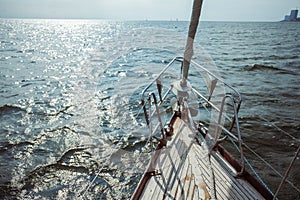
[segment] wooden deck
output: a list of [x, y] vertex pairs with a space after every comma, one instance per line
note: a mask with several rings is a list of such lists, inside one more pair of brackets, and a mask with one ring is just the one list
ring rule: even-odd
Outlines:
[[186, 124], [181, 119], [177, 117], [173, 125], [174, 133], [172, 137], [168, 138], [167, 146], [156, 151], [146, 173], [137, 190], [133, 199], [220, 199], [264, 199], [249, 183], [244, 180], [235, 177], [236, 171], [218, 152], [214, 151], [209, 155], [207, 146], [200, 142], [196, 141], [195, 135]]

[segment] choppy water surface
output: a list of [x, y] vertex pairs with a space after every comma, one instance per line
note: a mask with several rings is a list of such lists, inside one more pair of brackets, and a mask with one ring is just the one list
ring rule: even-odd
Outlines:
[[[188, 22], [138, 22], [51, 20], [28, 20], [0, 19], [0, 34], [0, 161], [0, 198], [5, 199], [71, 199], [85, 197], [89, 199], [118, 199], [130, 197], [144, 169], [149, 151], [145, 145], [148, 135], [144, 120], [139, 107], [139, 93], [172, 57], [182, 55]], [[196, 43], [206, 50], [215, 63], [222, 77], [237, 88], [244, 97], [240, 115], [244, 139], [246, 143], [254, 149], [276, 168], [280, 173], [284, 173], [299, 144], [300, 116], [299, 112], [300, 86], [300, 23], [246, 23], [202, 22]], [[257, 167], [262, 176], [274, 192], [281, 180], [275, 178], [275, 174], [263, 166], [257, 159], [251, 163]], [[300, 162], [298, 158], [288, 179], [298, 187], [300, 183], [299, 172]], [[292, 199], [299, 198], [299, 193], [288, 185], [283, 188], [284, 199]], [[88, 190], [88, 185], [100, 170], [102, 170]]]

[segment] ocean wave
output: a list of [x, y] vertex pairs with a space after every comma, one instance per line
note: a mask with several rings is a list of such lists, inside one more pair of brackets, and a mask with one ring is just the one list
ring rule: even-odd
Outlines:
[[7, 150], [15, 147], [19, 147], [31, 145], [31, 146], [35, 144], [34, 143], [27, 141], [21, 141], [23, 142], [15, 143], [15, 144], [7, 142], [2, 143], [2, 145], [0, 142], [0, 152], [3, 152]]
[[[0, 187], [1, 195], [0, 193], [0, 198], [3, 199], [18, 199], [15, 196], [16, 194], [20, 192], [18, 188], [13, 186], [10, 186], [12, 185], [8, 183], [6, 184], [1, 184]], [[13, 197], [15, 198], [12, 198]]]
[[17, 50], [16, 53], [32, 53], [36, 50], [32, 49], [27, 49], [23, 50]]
[[6, 105], [8, 104], [1, 106], [0, 107], [0, 114], [13, 113], [13, 112], [26, 111], [20, 107], [12, 105]]
[[16, 52], [19, 50], [15, 48], [8, 48], [6, 49], [0, 49], [0, 52]]
[[256, 56], [254, 57], [244, 57], [234, 58], [231, 60], [236, 61], [240, 61], [255, 60], [261, 60], [265, 58], [260, 56]]
[[299, 59], [299, 56], [297, 55], [287, 55], [281, 56], [275, 55], [272, 55], [268, 56], [261, 56], [245, 57], [240, 57], [234, 58], [231, 60], [235, 61], [239, 61], [256, 60], [290, 60]]
[[243, 69], [246, 71], [272, 71], [282, 74], [287, 74], [298, 75], [295, 72], [277, 67], [271, 65], [255, 64], [253, 65], [246, 65]]
[[37, 183], [42, 185], [42, 184], [48, 180], [43, 180], [43, 179], [47, 179], [48, 175], [52, 177], [52, 181], [59, 179], [59, 175], [57, 174], [63, 174], [62, 171], [66, 171], [78, 173], [87, 174], [90, 172], [88, 168], [84, 166], [77, 166], [67, 165], [59, 163], [56, 163], [47, 165], [43, 166], [40, 166], [31, 172], [25, 177], [24, 177], [22, 189], [28, 190], [32, 190], [35, 186]]
[[290, 55], [280, 56], [276, 55], [272, 55], [267, 57], [267, 58], [271, 60], [282, 60], [293, 59], [297, 59], [300, 57], [296, 55]]
[[[99, 167], [99, 163], [93, 159], [93, 157], [91, 153], [87, 151], [88, 147], [77, 147], [79, 148], [74, 148], [70, 149], [63, 153], [59, 159], [56, 162], [38, 166], [29, 173], [25, 178], [25, 182], [30, 182], [34, 179], [38, 178], [47, 174], [54, 174], [60, 170], [63, 170], [72, 172], [89, 173], [98, 169]], [[26, 183], [25, 186], [26, 188]]]

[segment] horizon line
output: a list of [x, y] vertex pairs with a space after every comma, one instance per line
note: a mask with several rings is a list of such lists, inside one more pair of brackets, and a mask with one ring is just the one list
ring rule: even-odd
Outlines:
[[[96, 20], [103, 21], [119, 21], [128, 22], [133, 21], [131, 22], [138, 21], [170, 21], [177, 22], [175, 21], [182, 22], [188, 22], [191, 20], [180, 19], [174, 18], [176, 19], [146, 19], [119, 19], [93, 18], [57, 18], [53, 17], [49, 18], [39, 17], [0, 17], [0, 19], [17, 19], [22, 20], [20, 19], [37, 20], [84, 20], [93, 20], [98, 21]], [[281, 22], [281, 20], [276, 21], [274, 20], [201, 20], [198, 22]]]

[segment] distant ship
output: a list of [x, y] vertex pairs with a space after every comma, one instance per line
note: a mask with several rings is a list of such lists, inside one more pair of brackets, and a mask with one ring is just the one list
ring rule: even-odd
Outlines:
[[296, 8], [295, 10], [291, 10], [291, 11], [290, 15], [286, 15], [284, 19], [284, 20], [281, 21], [283, 22], [300, 22], [300, 18], [297, 18], [298, 12], [298, 11]]

